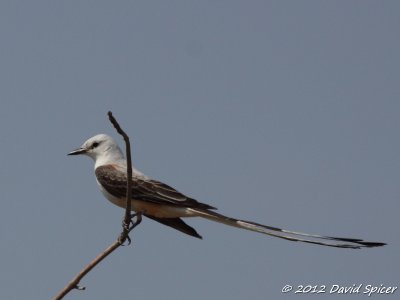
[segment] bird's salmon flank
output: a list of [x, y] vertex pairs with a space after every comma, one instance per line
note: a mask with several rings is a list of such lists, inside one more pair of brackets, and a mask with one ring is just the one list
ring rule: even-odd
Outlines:
[[[200, 202], [181, 193], [167, 184], [151, 179], [136, 169], [132, 167], [132, 197], [131, 202], [132, 210], [139, 212], [151, 219], [197, 238], [202, 238], [195, 230], [184, 222], [181, 218], [192, 217], [199, 217], [223, 224], [288, 240], [332, 247], [357, 249], [383, 246], [386, 243], [376, 242], [369, 242], [359, 239], [325, 236], [291, 231], [261, 224], [254, 222], [231, 218], [215, 212], [215, 207]], [[85, 154], [95, 160], [95, 173], [97, 181], [104, 196], [115, 205], [125, 208], [126, 202], [126, 185], [127, 181], [126, 166], [126, 161], [122, 152], [118, 145], [109, 135], [99, 134], [89, 139], [79, 148], [69, 153], [69, 155]]]

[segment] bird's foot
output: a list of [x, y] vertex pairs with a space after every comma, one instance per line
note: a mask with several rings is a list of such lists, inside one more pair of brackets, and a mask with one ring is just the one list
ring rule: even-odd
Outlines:
[[[125, 217], [122, 223], [123, 231], [120, 235], [118, 239], [118, 243], [119, 241], [120, 245], [124, 245], [124, 241], [128, 241], [128, 244], [126, 245], [130, 245], [132, 241], [129, 235], [129, 234], [135, 227], [141, 223], [142, 219], [142, 214], [140, 213], [134, 213], [130, 215], [130, 218], [128, 222], [126, 222]], [[134, 222], [133, 219], [136, 218], [136, 219]]]

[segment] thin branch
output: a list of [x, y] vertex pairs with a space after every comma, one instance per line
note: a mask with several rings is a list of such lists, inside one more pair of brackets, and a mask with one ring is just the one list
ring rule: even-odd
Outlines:
[[[123, 136], [126, 145], [127, 167], [127, 184], [126, 207], [123, 224], [123, 230], [116, 241], [109, 246], [75, 276], [53, 299], [54, 300], [60, 300], [72, 290], [74, 289], [85, 290], [85, 287], [80, 287], [79, 284], [82, 278], [87, 274], [98, 264], [116, 249], [122, 245], [127, 239], [130, 245], [129, 233], [141, 222], [142, 218], [141, 212], [131, 216], [131, 200], [132, 168], [130, 144], [128, 135], [123, 131], [119, 124], [113, 116], [111, 111], [108, 112], [109, 119], [119, 134]], [[131, 221], [133, 217], [136, 217], [135, 223]]]
[[111, 111], [109, 111], [108, 114], [109, 119], [119, 134], [123, 136], [126, 146], [127, 170], [127, 182], [126, 201], [126, 205], [124, 221], [124, 229], [121, 235], [121, 239], [122, 243], [128, 238], [130, 244], [130, 240], [128, 235], [129, 231], [129, 227], [131, 220], [131, 197], [132, 187], [131, 189], [132, 181], [132, 171], [131, 150], [130, 143], [128, 135], [123, 131], [119, 124], [113, 116]]
[[99, 263], [117, 248], [121, 245], [118, 238], [118, 240], [116, 241], [106, 249], [100, 254], [91, 262], [83, 269], [78, 273], [74, 279], [69, 282], [67, 286], [61, 291], [59, 293], [53, 300], [59, 300], [69, 293], [72, 289], [77, 289], [82, 290], [86, 289], [83, 287], [79, 287], [78, 285], [81, 279], [89, 272]]

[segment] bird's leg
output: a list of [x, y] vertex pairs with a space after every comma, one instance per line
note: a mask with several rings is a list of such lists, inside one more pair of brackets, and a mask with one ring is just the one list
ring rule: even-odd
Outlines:
[[[129, 222], [125, 222], [125, 217], [122, 223], [123, 231], [119, 237], [118, 240], [121, 245], [123, 245], [124, 241], [127, 240], [128, 241], [128, 245], [130, 245], [132, 241], [130, 237], [129, 238], [129, 233], [138, 225], [141, 223], [142, 219], [142, 213], [138, 212], [140, 213], [134, 213], [130, 215], [130, 219]], [[136, 218], [136, 219], [134, 222], [133, 219]]]
[[[135, 227], [141, 223], [142, 219], [142, 213], [140, 212], [136, 213], [131, 214], [130, 225], [130, 226], [128, 230], [129, 232], [135, 228]], [[135, 218], [137, 219], [133, 222], [132, 219]]]

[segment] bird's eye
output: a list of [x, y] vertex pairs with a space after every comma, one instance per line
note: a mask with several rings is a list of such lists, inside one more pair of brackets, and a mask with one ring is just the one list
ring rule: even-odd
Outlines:
[[94, 142], [92, 145], [92, 148], [96, 148], [99, 144], [98, 142]]

